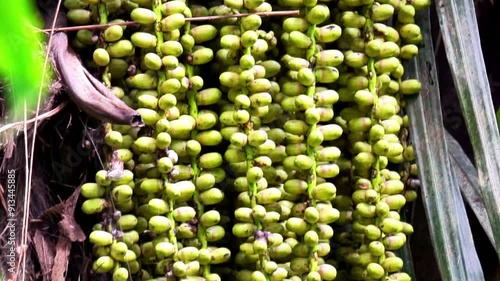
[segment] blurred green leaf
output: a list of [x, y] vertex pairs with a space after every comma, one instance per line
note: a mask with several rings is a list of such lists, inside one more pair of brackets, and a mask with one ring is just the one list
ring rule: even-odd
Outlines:
[[435, 2], [439, 21], [442, 33], [443, 42], [466, 124], [473, 149], [481, 192], [495, 239], [495, 246], [497, 254], [500, 258], [500, 137], [491, 95], [490, 87], [482, 52], [481, 45], [475, 12], [474, 2], [470, 0], [441, 0]]
[[430, 234], [442, 280], [460, 281], [469, 280], [484, 280], [483, 272], [475, 249], [470, 227], [465, 208], [454, 172], [451, 168], [450, 159], [446, 143], [441, 106], [438, 81], [431, 34], [429, 8], [419, 12], [416, 17], [416, 22], [421, 28], [424, 38], [417, 58], [406, 64], [405, 69], [408, 76], [419, 79], [422, 84], [422, 89], [416, 97], [409, 98], [407, 109], [411, 124], [410, 130], [416, 153], [422, 189], [423, 201], [429, 225]]
[[25, 100], [29, 111], [33, 110], [36, 105], [43, 75], [44, 56], [42, 51], [44, 42], [43, 33], [38, 32], [34, 29], [42, 27], [41, 21], [37, 20], [38, 16], [34, 1], [22, 0], [16, 1], [5, 1], [0, 10], [0, 46], [0, 74], [7, 83], [8, 88], [10, 95], [7, 101], [9, 108], [19, 114], [24, 111], [24, 104]]

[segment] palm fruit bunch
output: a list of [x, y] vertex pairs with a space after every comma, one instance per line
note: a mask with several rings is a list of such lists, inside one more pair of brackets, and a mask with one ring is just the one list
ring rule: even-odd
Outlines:
[[[423, 35], [414, 21], [415, 14], [430, 4], [428, 0], [275, 0], [232, 0], [206, 1], [184, 0], [64, 0], [68, 20], [72, 25], [112, 24], [103, 29], [80, 30], [71, 35], [73, 47], [80, 52], [83, 61], [118, 97], [141, 114], [146, 126], [140, 128], [115, 124], [104, 124], [106, 166], [80, 188], [84, 199], [81, 209], [85, 214], [95, 215], [96, 223], [89, 235], [94, 257], [92, 273], [108, 275], [112, 280], [286, 281], [357, 280], [410, 280], [397, 253], [414, 229], [404, 219], [405, 204], [416, 199], [417, 168], [408, 129], [409, 121], [405, 113], [405, 96], [419, 93], [420, 81], [404, 76], [404, 62], [415, 57]], [[277, 17], [264, 17], [276, 12], [294, 10], [298, 13]], [[135, 25], [121, 25], [126, 21], [134, 21]]]

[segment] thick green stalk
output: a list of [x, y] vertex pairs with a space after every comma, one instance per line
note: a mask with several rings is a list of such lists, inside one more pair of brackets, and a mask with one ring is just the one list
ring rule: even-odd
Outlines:
[[[372, 93], [374, 98], [373, 105], [371, 112], [371, 120], [372, 126], [378, 124], [378, 120], [375, 116], [376, 105], [378, 100], [377, 85], [377, 74], [375, 68], [375, 58], [370, 57], [368, 61], [368, 77], [369, 81], [368, 86], [368, 90]], [[371, 11], [372, 5], [366, 6], [365, 15], [366, 21], [364, 29], [364, 33], [367, 41], [373, 40], [374, 36], [373, 21], [371, 20], [369, 11]], [[381, 176], [380, 175], [380, 157], [375, 154], [374, 175], [371, 179], [371, 183], [374, 190], [380, 193]], [[385, 253], [379, 257], [378, 263], [379, 261], [380, 265], [385, 259]], [[376, 220], [376, 225], [380, 224], [378, 216]], [[380, 196], [378, 196], [376, 203], [380, 202]], [[382, 242], [382, 236], [378, 241]], [[375, 145], [371, 141], [370, 145]], [[389, 275], [386, 271], [385, 276]], [[381, 280], [385, 280], [384, 276]]]
[[[162, 0], [154, 0], [153, 5], [153, 11], [154, 11], [156, 15], [155, 27], [155, 34], [157, 38], [157, 40], [156, 51], [159, 56], [162, 57], [161, 47], [163, 44], [163, 33], [160, 28], [160, 23], [163, 17], [161, 10]], [[160, 90], [160, 87], [163, 81], [165, 81], [166, 77], [166, 73], [162, 71], [158, 71], [158, 84], [157, 89], [159, 94]]]
[[[196, 101], [196, 97], [197, 91], [193, 90], [188, 90], [187, 95], [188, 102], [189, 108], [189, 113], [195, 120], [198, 116], [198, 107]], [[204, 226], [198, 223], [197, 237], [201, 244], [201, 249], [206, 249], [208, 246], [206, 235], [206, 230]], [[197, 182], [196, 181], [200, 173], [198, 162], [198, 155], [194, 155], [190, 157], [191, 161], [191, 167], [193, 171], [193, 182]], [[204, 213], [204, 207], [203, 203], [199, 199], [200, 192], [196, 189], [193, 199], [195, 203], [197, 210], [198, 220]], [[186, 66], [186, 73], [188, 78], [192, 78], [194, 74], [194, 65], [187, 63]], [[210, 274], [210, 265], [202, 265], [203, 271], [203, 276], [206, 277]], [[189, 34], [191, 29], [190, 28], [190, 24], [191, 23], [187, 22], [184, 27], [185, 34]], [[191, 132], [191, 139], [195, 139], [198, 132], [196, 129]]]
[[[98, 4], [99, 20], [99, 24], [107, 24], [108, 22], [108, 13], [105, 2], [100, 4]], [[111, 86], [111, 83], [109, 75], [109, 66], [106, 66], [102, 76], [103, 81], [108, 88], [112, 87]], [[105, 48], [107, 44], [102, 42], [102, 46], [99, 46]]]
[[[312, 195], [314, 188], [316, 187], [317, 181], [316, 167], [317, 165], [315, 157], [315, 149], [313, 146], [307, 145], [307, 155], [313, 160], [313, 164], [309, 171], [308, 184], [307, 191], [311, 206], [316, 207], [316, 199]], [[316, 25], [311, 25], [308, 27], [307, 34], [311, 40], [311, 44], [309, 48], [306, 52], [306, 58], [308, 61], [312, 61], [317, 51], [316, 46], [316, 41], [314, 33], [316, 29]], [[316, 271], [318, 264], [317, 245], [310, 250], [309, 257], [309, 266], [310, 272]], [[314, 82], [313, 85], [308, 87], [306, 93], [309, 97], [314, 98], [316, 90], [316, 86]], [[311, 124], [309, 128], [307, 134], [308, 138], [312, 131], [313, 133], [317, 128], [316, 124]], [[316, 230], [316, 224], [311, 224], [311, 230]], [[306, 8], [306, 15], [308, 11]]]
[[[257, 201], [256, 196], [258, 191], [256, 182], [248, 182], [248, 190], [252, 209], [257, 205]], [[247, 144], [244, 149], [246, 154], [247, 164], [247, 170], [253, 168], [253, 162], [255, 154], [255, 148]], [[268, 254], [264, 254], [259, 256], [260, 266], [257, 270], [262, 271], [267, 281], [271, 280], [270, 279], [269, 275], [263, 271], [263, 269], [265, 262], [269, 260]], [[253, 123], [250, 117], [250, 119], [247, 123], [243, 125], [245, 133], [248, 136], [253, 130]], [[263, 230], [263, 225], [259, 220], [254, 218], [254, 223], [258, 230]], [[243, 51], [243, 55], [251, 55], [251, 47], [246, 47]], [[242, 87], [242, 94], [249, 96], [249, 91], [247, 87]], [[241, 25], [241, 20], [245, 18], [239, 18], [241, 34], [245, 31]], [[248, 110], [250, 115], [251, 116], [250, 110]], [[239, 13], [238, 10], [234, 12]]]

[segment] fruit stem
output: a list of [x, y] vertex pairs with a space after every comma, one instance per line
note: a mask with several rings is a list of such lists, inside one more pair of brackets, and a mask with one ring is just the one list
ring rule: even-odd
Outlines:
[[[162, 19], [162, 14], [161, 10], [162, 0], [154, 0], [153, 5], [153, 11], [155, 12], [156, 16], [155, 24], [154, 26], [155, 32], [157, 39], [156, 51], [158, 55], [160, 58], [163, 56], [161, 51], [161, 47], [163, 44], [164, 39], [163, 37], [163, 33], [160, 28], [161, 24], [160, 23]], [[167, 74], [162, 71], [158, 71], [159, 76], [157, 89], [158, 93], [160, 93], [160, 89], [162, 82], [166, 80], [166, 75]]]
[[[371, 120], [372, 126], [379, 123], [375, 114], [376, 106], [378, 101], [377, 80], [377, 74], [375, 68], [375, 58], [370, 57], [368, 61], [368, 87], [369, 91], [373, 94], [374, 99], [371, 114]], [[369, 4], [371, 5], [366, 6], [363, 14], [365, 15], [366, 21], [364, 28], [365, 40], [369, 42], [374, 39], [374, 33], [373, 20], [371, 19], [370, 12], [372, 8], [373, 4]], [[381, 181], [380, 168], [380, 156], [375, 154], [375, 162], [374, 166], [375, 170], [371, 180], [372, 187], [380, 194], [380, 185]], [[385, 253], [380, 256], [378, 260], [380, 265], [385, 259]], [[376, 225], [378, 225], [380, 220], [378, 216], [376, 219]], [[376, 203], [380, 202], [380, 196], [378, 196], [376, 202]], [[370, 145], [374, 145], [374, 141], [371, 141]], [[382, 243], [382, 237], [378, 240]], [[379, 280], [385, 280], [385, 277], [384, 277]], [[389, 275], [385, 271], [385, 276]]]
[[[252, 210], [257, 205], [256, 193], [258, 192], [257, 183], [252, 181], [248, 183], [248, 188], [251, 205]], [[253, 163], [255, 150], [252, 146], [247, 143], [244, 148], [246, 153], [247, 165], [247, 171], [253, 167]], [[256, 268], [265, 274], [264, 275], [267, 281], [271, 280], [270, 279], [269, 275], [263, 271], [264, 266], [268, 259], [267, 251], [263, 254], [259, 254], [260, 268]], [[244, 130], [246, 135], [249, 136], [253, 130], [253, 123], [250, 117], [250, 120], [247, 123], [243, 124]], [[258, 230], [263, 230], [263, 225], [258, 219], [254, 218], [253, 220]], [[243, 55], [251, 55], [251, 47], [245, 47], [243, 51]], [[245, 30], [242, 25], [241, 22], [244, 17], [240, 17], [239, 19], [241, 35], [245, 32]], [[242, 94], [249, 96], [249, 91], [247, 87], [242, 87]], [[237, 10], [233, 10], [235, 15], [241, 15]], [[251, 116], [250, 110], [248, 110], [250, 116]]]
[[[317, 184], [317, 176], [316, 169], [317, 163], [315, 157], [315, 148], [307, 143], [307, 154], [310, 159], [312, 159], [313, 164], [309, 171], [308, 184], [307, 190], [310, 203], [311, 207], [316, 207], [316, 199], [312, 196], [313, 191]], [[311, 43], [310, 47], [306, 50], [306, 58], [313, 66], [313, 74], [314, 72], [314, 65], [312, 62], [315, 55], [317, 51], [315, 34], [316, 28], [316, 24], [310, 24], [307, 31], [307, 36], [311, 39]], [[312, 247], [309, 253], [309, 266], [310, 272], [316, 272], [318, 265], [317, 246], [314, 247]], [[307, 88], [306, 92], [308, 96], [314, 99], [314, 97], [316, 90], [316, 81], [312, 85]], [[307, 138], [309, 138], [310, 134], [316, 130], [317, 126], [316, 124], [312, 124], [309, 128], [307, 134]], [[311, 230], [316, 230], [316, 224], [311, 224]], [[307, 7], [305, 13], [307, 14], [309, 10]]]
[[[198, 116], [198, 109], [196, 101], [196, 97], [197, 91], [192, 89], [187, 91], [187, 96], [189, 108], [189, 114], [196, 120]], [[206, 230], [204, 226], [200, 223], [198, 224], [197, 237], [201, 244], [201, 249], [206, 249], [208, 246], [206, 235]], [[201, 217], [204, 213], [204, 207], [203, 203], [199, 200], [200, 192], [196, 189], [193, 197], [197, 210], [198, 220], [199, 222]], [[200, 173], [200, 170], [198, 164], [198, 155], [194, 155], [190, 157], [191, 163], [191, 167], [193, 171], [193, 182], [195, 183]], [[191, 63], [186, 63], [186, 74], [189, 79], [193, 78], [194, 72], [194, 67]], [[208, 264], [206, 265], [202, 265], [203, 271], [203, 276], [206, 277], [210, 274], [210, 265]], [[189, 34], [191, 29], [190, 28], [190, 24], [188, 21], [185, 25], [185, 34]], [[199, 132], [195, 129], [191, 131], [191, 139], [195, 139]], [[190, 55], [191, 51], [186, 55]]]
[[[99, 23], [102, 24], [107, 24], [108, 22], [108, 13], [105, 2], [104, 3], [98, 4], [99, 18]], [[109, 73], [109, 66], [110, 65], [106, 66], [102, 75], [102, 77], [103, 81], [108, 88], [112, 87], [111, 86], [111, 83]], [[100, 43], [101, 47], [105, 48], [107, 44], [105, 43]]]

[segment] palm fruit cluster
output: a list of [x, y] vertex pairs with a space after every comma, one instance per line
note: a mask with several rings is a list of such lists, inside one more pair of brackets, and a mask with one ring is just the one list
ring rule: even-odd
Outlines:
[[[404, 96], [418, 93], [422, 85], [404, 74], [404, 62], [415, 57], [423, 35], [414, 21], [415, 14], [430, 4], [428, 0], [279, 0], [273, 1], [251, 0], [198, 1], [190, 0], [64, 0], [69, 22], [74, 25], [117, 23], [101, 30], [80, 30], [71, 35], [73, 47], [80, 52], [83, 61], [118, 97], [141, 114], [146, 126], [138, 128], [125, 125], [104, 124], [106, 167], [96, 173], [95, 179], [81, 186], [82, 211], [97, 220], [89, 236], [94, 257], [92, 274], [109, 276], [112, 280], [197, 281], [237, 280], [241, 281], [410, 280], [397, 253], [413, 231], [401, 212], [416, 196], [417, 169], [409, 135]], [[263, 17], [264, 12], [299, 10], [293, 16]], [[118, 25], [125, 21], [135, 21], [136, 25]]]

